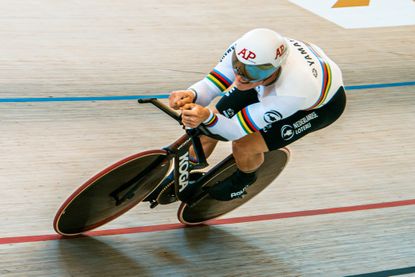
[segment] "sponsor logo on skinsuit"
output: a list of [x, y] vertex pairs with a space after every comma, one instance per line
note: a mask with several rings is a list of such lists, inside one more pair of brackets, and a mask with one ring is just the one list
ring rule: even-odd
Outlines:
[[288, 140], [293, 139], [294, 135], [298, 135], [311, 128], [312, 126], [311, 121], [319, 117], [318, 116], [315, 112], [313, 112], [302, 118], [296, 122], [291, 126], [292, 125], [284, 125], [281, 129], [281, 136], [284, 140]]
[[265, 122], [270, 123], [272, 123], [278, 121], [282, 119], [282, 115], [278, 112], [274, 110], [270, 110], [272, 111], [269, 111], [264, 114], [264, 118]]
[[224, 54], [220, 60], [221, 63], [227, 55], [231, 53], [232, 53], [233, 49], [234, 51], [235, 46], [232, 46], [226, 50]]
[[231, 108], [226, 109], [228, 110], [223, 111], [223, 114], [228, 118], [232, 118], [235, 114], [234, 110]]
[[292, 126], [288, 125], [284, 125], [281, 129], [281, 137], [285, 140], [290, 140], [294, 135], [294, 128]]

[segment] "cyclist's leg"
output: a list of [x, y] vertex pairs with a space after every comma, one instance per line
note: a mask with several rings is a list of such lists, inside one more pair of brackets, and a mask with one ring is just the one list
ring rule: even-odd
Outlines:
[[233, 154], [239, 170], [228, 178], [211, 188], [209, 192], [212, 197], [218, 200], [231, 200], [239, 197], [245, 194], [245, 189], [256, 180], [255, 171], [263, 162], [263, 153], [281, 148], [295, 141], [312, 132], [328, 126], [338, 119], [343, 112], [346, 103], [344, 90], [341, 87], [331, 101], [321, 108], [314, 110], [304, 111], [300, 111], [285, 119], [275, 122], [263, 129], [259, 132], [248, 135], [238, 140], [233, 142]]
[[248, 135], [236, 141], [232, 142], [233, 155], [238, 169], [230, 176], [209, 189], [209, 193], [212, 198], [222, 201], [226, 201], [241, 197], [246, 193], [245, 191], [247, 187], [255, 182], [257, 177], [256, 173], [257, 169], [261, 166], [264, 161], [264, 153], [268, 152], [268, 148], [260, 132], [256, 132]]
[[[218, 142], [218, 140], [214, 139], [204, 135], [200, 136], [201, 143], [206, 157], [207, 158], [208, 158], [214, 150]], [[196, 155], [194, 151], [193, 146], [191, 146], [189, 150], [191, 159], [193, 162], [197, 162], [196, 159]]]
[[241, 171], [246, 172], [252, 172], [260, 167], [264, 160], [264, 153], [269, 151], [266, 143], [262, 136], [260, 132], [255, 132], [244, 137], [238, 140], [232, 142], [233, 155], [235, 159], [237, 166]]

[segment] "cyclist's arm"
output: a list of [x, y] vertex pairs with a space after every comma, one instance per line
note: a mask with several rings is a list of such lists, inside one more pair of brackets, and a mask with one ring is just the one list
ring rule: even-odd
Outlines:
[[214, 114], [212, 111], [209, 117], [204, 123], [208, 130], [213, 134], [219, 135], [228, 140], [237, 140], [251, 133], [256, 132], [262, 129], [273, 121], [277, 121], [290, 116], [301, 109], [305, 100], [306, 99], [300, 97], [278, 96], [268, 96], [261, 102], [247, 106], [230, 119], [220, 114]]
[[203, 106], [207, 106], [212, 100], [230, 87], [233, 82], [235, 78], [232, 68], [232, 52], [234, 48], [233, 43], [226, 51], [219, 63], [215, 67], [204, 79], [196, 83], [188, 88], [195, 93], [195, 103]]

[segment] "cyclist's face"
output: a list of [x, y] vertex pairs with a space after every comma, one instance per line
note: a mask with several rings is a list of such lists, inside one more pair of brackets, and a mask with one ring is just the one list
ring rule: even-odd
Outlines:
[[234, 85], [240, 90], [248, 90], [256, 87], [260, 85], [265, 81], [262, 81], [252, 82], [246, 79], [242, 76], [237, 74], [235, 74], [235, 80]]
[[247, 84], [252, 82], [251, 80], [247, 79], [243, 76], [236, 73], [235, 74], [235, 78], [238, 82], [243, 84]]
[[240, 83], [243, 84], [260, 84], [265, 80], [255, 81], [254, 81], [244, 78], [245, 77], [237, 74], [235, 74], [235, 80]]

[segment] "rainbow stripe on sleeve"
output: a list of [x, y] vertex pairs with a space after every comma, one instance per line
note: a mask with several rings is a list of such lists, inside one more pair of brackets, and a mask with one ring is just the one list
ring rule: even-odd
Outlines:
[[203, 124], [207, 127], [211, 127], [215, 126], [218, 121], [218, 118], [214, 113], [212, 117], [207, 123]]
[[239, 112], [237, 114], [237, 118], [241, 126], [245, 132], [246, 134], [250, 134], [260, 130], [260, 129], [254, 122], [247, 109], [246, 107]]
[[312, 48], [309, 44], [305, 43], [313, 54], [316, 56], [321, 66], [323, 75], [322, 78], [322, 87], [319, 99], [317, 100], [315, 104], [311, 106], [308, 110], [314, 109], [320, 106], [326, 99], [328, 95], [331, 86], [332, 80], [332, 74], [330, 66], [317, 52], [316, 50]]
[[223, 92], [224, 91], [231, 86], [232, 82], [223, 74], [215, 69], [209, 73], [206, 77], [209, 80], [217, 87]]

